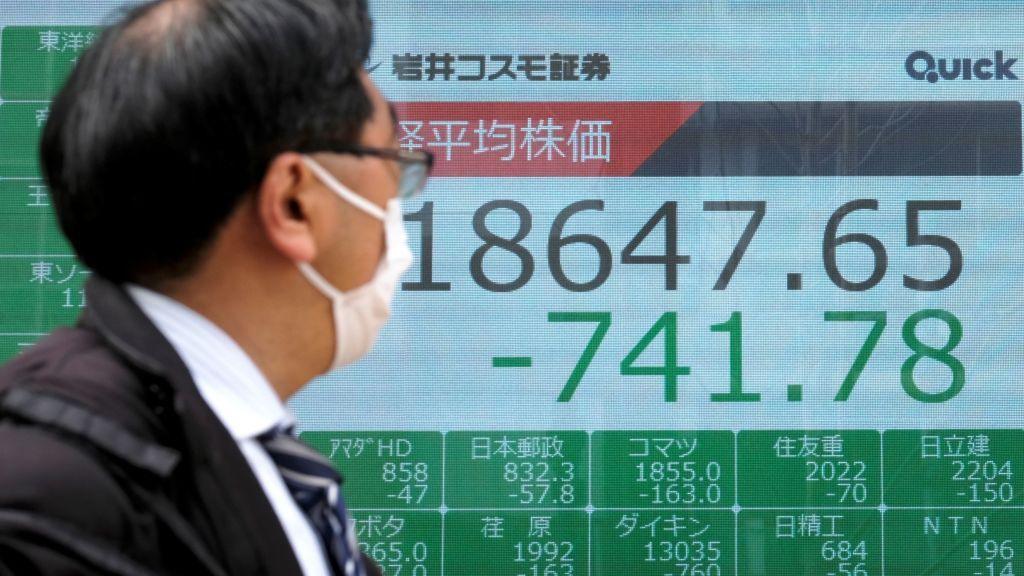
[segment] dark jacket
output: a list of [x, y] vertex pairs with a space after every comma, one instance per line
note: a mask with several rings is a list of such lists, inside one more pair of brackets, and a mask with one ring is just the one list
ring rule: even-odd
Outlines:
[[[266, 496], [233, 438], [202, 399], [183, 362], [122, 287], [93, 276], [86, 287], [88, 306], [75, 328], [61, 328], [0, 369], [0, 414], [0, 575], [189, 574], [300, 576], [301, 570], [285, 534]], [[367, 560], [371, 575], [379, 571]]]

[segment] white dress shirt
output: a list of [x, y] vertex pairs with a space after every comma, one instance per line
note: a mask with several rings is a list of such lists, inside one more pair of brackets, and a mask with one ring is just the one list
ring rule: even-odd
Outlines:
[[330, 576], [331, 572], [318, 538], [307, 517], [298, 507], [274, 463], [256, 437], [276, 426], [291, 425], [294, 421], [266, 378], [251, 359], [230, 336], [206, 318], [176, 300], [137, 285], [127, 285], [128, 292], [173, 347], [189, 370], [200, 394], [237, 443], [263, 489], [285, 532], [305, 576]]

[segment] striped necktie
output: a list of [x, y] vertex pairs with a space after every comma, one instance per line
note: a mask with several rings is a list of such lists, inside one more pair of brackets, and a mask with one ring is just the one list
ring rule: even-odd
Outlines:
[[319, 537], [334, 574], [338, 576], [366, 576], [366, 571], [361, 559], [352, 526], [340, 491], [341, 476], [327, 459], [292, 436], [290, 430], [275, 429], [261, 435], [259, 439], [280, 472], [285, 483], [299, 507], [305, 513]]

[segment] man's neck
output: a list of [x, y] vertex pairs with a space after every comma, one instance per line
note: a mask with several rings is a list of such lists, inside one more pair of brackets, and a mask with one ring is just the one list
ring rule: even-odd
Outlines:
[[[237, 343], [264, 375], [280, 398], [285, 401], [319, 373], [315, 368], [317, 357], [323, 358], [323, 352], [317, 353], [315, 339], [310, 337], [296, 311], [291, 309], [286, 300], [278, 297], [268, 298], [263, 290], [233, 287], [223, 281], [203, 282], [197, 277], [188, 282], [164, 286], [160, 292], [190, 308], [220, 328]], [[325, 318], [330, 318], [329, 303], [325, 301]]]

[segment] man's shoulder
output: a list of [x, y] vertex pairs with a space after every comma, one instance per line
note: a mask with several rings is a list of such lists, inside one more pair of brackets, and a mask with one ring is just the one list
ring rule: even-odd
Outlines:
[[125, 561], [127, 550], [151, 556], [156, 548], [154, 531], [139, 530], [145, 520], [137, 510], [138, 505], [106, 463], [85, 444], [72, 441], [47, 428], [22, 425], [10, 420], [0, 422], [0, 574], [110, 574], [98, 560]]
[[[86, 534], [98, 542], [141, 544], [138, 506], [103, 443], [103, 436], [113, 443], [121, 443], [127, 436], [141, 443], [156, 442], [158, 428], [146, 399], [144, 377], [109, 347], [99, 335], [85, 327], [59, 329], [0, 368], [0, 513], [28, 519], [29, 535], [17, 546], [39, 539], [35, 530], [54, 526], [67, 531], [69, 541]], [[18, 532], [0, 520], [0, 534], [9, 537]]]
[[87, 529], [97, 523], [111, 527], [105, 510], [127, 509], [129, 503], [107, 466], [88, 442], [60, 432], [58, 426], [41, 425], [33, 419], [20, 416], [4, 406], [16, 393], [27, 393], [36, 398], [51, 398], [58, 401], [48, 409], [52, 412], [72, 407], [84, 415], [105, 419], [141, 439], [152, 435], [139, 376], [105, 344], [98, 335], [86, 327], [58, 329], [0, 369], [0, 506], [26, 510], [44, 509]]
[[160, 397], [161, 383], [155, 378], [141, 372], [109, 346], [98, 333], [88, 328], [81, 327], [59, 328], [17, 357], [0, 367], [0, 397], [13, 389], [23, 389], [64, 399], [93, 413], [109, 418], [136, 435], [150, 438], [157, 434], [161, 426], [152, 406]]
[[119, 485], [111, 470], [84, 444], [70, 441], [51, 430], [40, 427], [20, 425], [9, 421], [0, 424], [0, 509], [20, 511], [63, 522], [77, 527], [82, 531], [112, 542], [121, 541], [127, 536], [128, 526], [125, 520], [131, 508], [130, 498]]
[[58, 328], [31, 347], [0, 367], [0, 393], [14, 385], [28, 383], [55, 382], [70, 382], [100, 384], [113, 379], [123, 382], [132, 379], [132, 370], [113, 351], [96, 332], [86, 327], [78, 326]]

